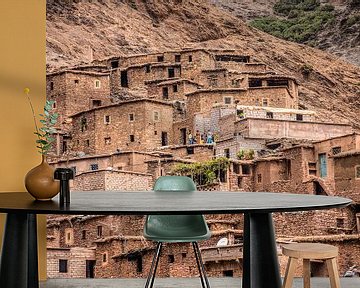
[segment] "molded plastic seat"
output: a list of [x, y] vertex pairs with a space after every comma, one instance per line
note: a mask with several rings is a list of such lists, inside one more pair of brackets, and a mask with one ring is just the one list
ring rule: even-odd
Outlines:
[[[158, 245], [156, 251], [147, 281], [145, 287], [152, 287], [154, 281], [156, 270], [160, 255], [162, 244], [164, 242], [192, 242], [199, 270], [202, 287], [210, 287], [205, 271], [197, 241], [209, 239], [211, 234], [203, 215], [148, 215], [144, 227], [144, 237], [150, 240], [157, 241]], [[160, 176], [157, 180], [154, 186], [154, 193], [171, 193], [171, 191], [181, 191], [184, 193], [195, 193], [196, 189], [195, 183], [189, 177], [181, 176]]]
[[[203, 215], [148, 215], [144, 228], [144, 237], [151, 240], [162, 242], [190, 242], [209, 239], [211, 235]], [[154, 190], [158, 193], [164, 193], [174, 191], [182, 191], [185, 193], [193, 193], [196, 191], [196, 187], [194, 183], [190, 178], [183, 176], [163, 176], [158, 178], [154, 186]]]

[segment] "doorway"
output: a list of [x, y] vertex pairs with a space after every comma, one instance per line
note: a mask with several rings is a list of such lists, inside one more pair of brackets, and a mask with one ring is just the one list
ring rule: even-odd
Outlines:
[[128, 87], [128, 78], [127, 71], [121, 71], [121, 87]]
[[186, 128], [181, 128], [180, 131], [180, 144], [185, 145], [187, 144], [186, 141], [187, 140], [186, 137], [187, 139], [186, 134], [187, 136], [186, 132]]
[[166, 132], [162, 132], [161, 136], [161, 140], [162, 146], [167, 146], [168, 144], [168, 133]]
[[321, 153], [323, 154], [319, 154], [319, 159], [320, 173], [320, 177], [323, 178], [327, 177], [327, 162], [326, 153]]
[[96, 260], [86, 260], [86, 278], [94, 278], [94, 275]]

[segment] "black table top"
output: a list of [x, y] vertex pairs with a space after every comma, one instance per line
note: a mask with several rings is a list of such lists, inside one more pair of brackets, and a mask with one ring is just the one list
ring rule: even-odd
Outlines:
[[219, 191], [205, 192], [201, 191], [191, 192], [159, 192], [149, 191], [135, 192], [113, 191], [92, 191], [88, 192], [71, 192], [71, 205], [67, 208], [60, 208], [58, 196], [50, 201], [35, 201], [29, 193], [23, 192], [0, 193], [0, 212], [7, 213], [61, 214], [96, 215], [120, 214], [129, 215], [156, 214], [227, 214], [244, 213], [248, 212], [253, 213], [260, 213], [298, 211], [338, 208], [344, 207], [351, 204], [351, 200], [347, 198], [299, 194], [260, 192], [226, 192]]

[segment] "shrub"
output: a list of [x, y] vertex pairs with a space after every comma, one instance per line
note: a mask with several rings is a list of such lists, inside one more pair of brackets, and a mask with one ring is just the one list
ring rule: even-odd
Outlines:
[[332, 23], [335, 18], [333, 10], [334, 7], [330, 5], [322, 5], [321, 7], [319, 2], [315, 0], [281, 0], [276, 3], [273, 8], [276, 13], [286, 16], [288, 18], [267, 17], [257, 18], [250, 22], [250, 25], [256, 28], [273, 35], [274, 36], [288, 40], [301, 43], [306, 43], [314, 39], [316, 35], [323, 27], [329, 23]]

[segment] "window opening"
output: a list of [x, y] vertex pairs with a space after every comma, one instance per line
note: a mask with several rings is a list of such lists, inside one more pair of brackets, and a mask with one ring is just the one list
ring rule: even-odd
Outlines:
[[175, 62], [180, 62], [181, 60], [181, 55], [175, 55]]
[[135, 114], [131, 113], [129, 115], [129, 120], [130, 122], [134, 121], [134, 115]]
[[146, 65], [145, 67], [145, 71], [146, 73], [150, 73], [151, 71], [151, 66], [150, 65]]
[[67, 141], [63, 141], [62, 146], [62, 152], [65, 153], [67, 152], [68, 148]]
[[168, 87], [163, 87], [162, 90], [163, 99], [167, 100], [168, 99], [169, 99]]
[[164, 56], [162, 55], [158, 56], [157, 57], [157, 62], [163, 62], [164, 60]]
[[233, 165], [233, 172], [236, 174], [240, 174], [240, 165], [235, 163]]
[[224, 97], [224, 104], [232, 104], [232, 97]]
[[275, 118], [274, 117], [273, 112], [266, 112], [266, 118], [271, 119]]
[[175, 69], [173, 68], [168, 68], [168, 78], [174, 78], [175, 76]]
[[341, 151], [341, 147], [333, 147], [332, 149], [332, 153], [333, 155], [337, 155], [337, 154], [341, 153], [342, 149]]
[[345, 219], [343, 218], [336, 218], [336, 227], [339, 228], [344, 228], [345, 226]]
[[101, 87], [101, 83], [100, 80], [95, 80], [95, 88], [100, 88]]
[[104, 123], [106, 124], [110, 124], [111, 120], [111, 116], [109, 115], [105, 115], [104, 118]]
[[84, 116], [82, 119], [81, 117], [81, 132], [83, 132], [87, 130], [87, 120]]
[[98, 237], [102, 237], [103, 233], [103, 227], [101, 226], [97, 226], [97, 235]]
[[224, 270], [223, 272], [223, 276], [226, 277], [233, 277], [233, 270]]
[[356, 179], [360, 179], [360, 164], [359, 166], [355, 166], [355, 177]]
[[189, 55], [188, 58], [188, 62], [192, 62], [193, 60], [193, 59], [192, 55]]
[[54, 90], [54, 82], [51, 81], [50, 84], [50, 90]]
[[87, 235], [87, 231], [86, 230], [82, 230], [82, 238], [81, 239], [85, 240]]
[[257, 174], [257, 183], [261, 183], [262, 181], [262, 175], [261, 174]]
[[174, 263], [175, 262], [175, 258], [174, 255], [170, 254], [169, 256], [168, 254], [168, 263]]
[[173, 91], [174, 93], [178, 92], [178, 86], [179, 85], [175, 84], [173, 86]]
[[250, 165], [241, 165], [242, 169], [242, 175], [249, 175], [251, 174], [250, 169]]
[[92, 100], [92, 103], [93, 107], [100, 107], [102, 104], [101, 100]]
[[226, 158], [230, 158], [230, 150], [231, 149], [227, 148], [225, 149], [224, 150], [224, 154]]
[[134, 135], [131, 135], [129, 136], [130, 142], [135, 142], [135, 138]]
[[289, 85], [288, 80], [267, 80], [267, 86], [286, 86], [288, 87]]
[[119, 61], [112, 61], [111, 64], [111, 68], [114, 68], [112, 69], [117, 68], [119, 67]]
[[90, 169], [93, 171], [98, 170], [98, 168], [99, 168], [97, 163], [92, 164], [90, 165]]
[[262, 83], [261, 79], [254, 79], [250, 78], [249, 81], [249, 87], [262, 87]]
[[59, 273], [67, 273], [68, 271], [68, 260], [63, 259], [59, 259]]
[[303, 115], [301, 114], [296, 114], [296, 120], [299, 121], [303, 121]]
[[154, 111], [153, 114], [153, 120], [155, 121], [159, 121], [160, 119], [160, 113], [158, 111]]

